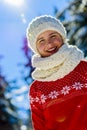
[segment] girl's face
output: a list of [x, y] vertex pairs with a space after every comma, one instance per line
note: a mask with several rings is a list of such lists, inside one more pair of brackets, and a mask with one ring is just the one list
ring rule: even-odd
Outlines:
[[63, 44], [63, 40], [59, 33], [55, 31], [51, 30], [48, 30], [44, 32], [39, 35], [36, 42], [36, 46], [39, 53], [42, 57], [46, 57], [50, 56], [58, 51], [59, 49]]

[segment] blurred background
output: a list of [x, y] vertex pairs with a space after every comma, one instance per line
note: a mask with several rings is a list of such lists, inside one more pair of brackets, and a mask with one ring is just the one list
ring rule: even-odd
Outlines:
[[29, 103], [29, 99], [28, 92], [29, 94], [30, 85], [33, 80], [31, 76], [31, 71], [32, 73], [33, 69], [31, 65], [31, 59], [32, 53], [30, 49], [29, 49], [27, 45], [26, 34], [26, 29], [29, 23], [34, 17], [39, 16], [44, 14], [48, 14], [60, 19], [66, 28], [68, 37], [70, 39], [69, 44], [72, 44], [78, 46], [84, 53], [86, 57], [87, 55], [87, 0], [43, 0], [45, 1], [37, 0], [0, 0], [0, 130], [32, 130], [31, 115]]

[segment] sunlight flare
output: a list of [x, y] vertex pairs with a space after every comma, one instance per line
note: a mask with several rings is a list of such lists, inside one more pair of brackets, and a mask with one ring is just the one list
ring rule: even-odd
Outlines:
[[24, 14], [22, 12], [21, 14], [21, 19], [24, 24], [26, 24], [26, 22], [27, 22]]
[[21, 6], [24, 4], [24, 0], [4, 0], [4, 2], [12, 6], [20, 7]]

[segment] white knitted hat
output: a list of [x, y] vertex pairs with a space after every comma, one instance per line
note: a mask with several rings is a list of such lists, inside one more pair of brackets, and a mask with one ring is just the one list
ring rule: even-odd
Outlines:
[[49, 15], [43, 15], [39, 17], [36, 17], [36, 18], [32, 20], [27, 29], [27, 35], [28, 43], [29, 47], [34, 51], [32, 52], [38, 53], [37, 49], [36, 48], [36, 41], [38, 36], [43, 32], [47, 30], [54, 30], [58, 32], [62, 37], [64, 42], [65, 42], [67, 38], [66, 37], [66, 32], [65, 28], [61, 22], [57, 19]]

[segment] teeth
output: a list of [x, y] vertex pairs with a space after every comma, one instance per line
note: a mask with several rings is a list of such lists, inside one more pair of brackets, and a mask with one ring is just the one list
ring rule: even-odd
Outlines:
[[54, 48], [52, 48], [47, 51], [52, 51], [56, 49]]

